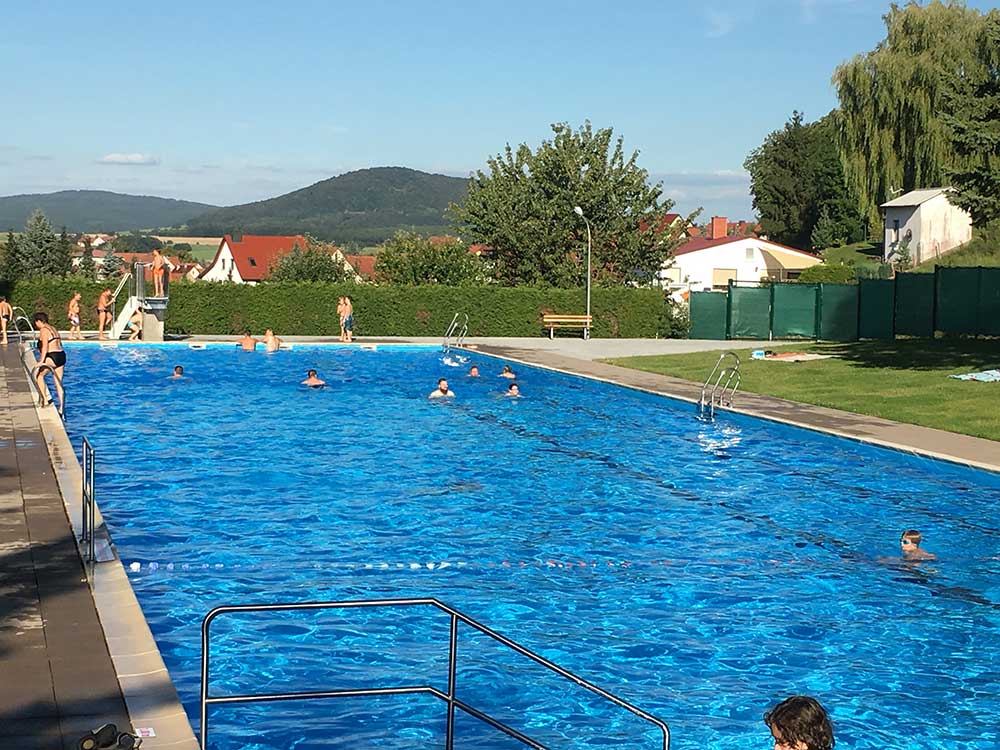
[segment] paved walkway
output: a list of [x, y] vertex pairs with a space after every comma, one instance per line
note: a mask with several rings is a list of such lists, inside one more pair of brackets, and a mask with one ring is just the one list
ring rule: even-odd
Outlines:
[[81, 734], [108, 721], [128, 727], [127, 713], [90, 590], [59, 491], [16, 347], [11, 345], [1, 350], [0, 365], [0, 743], [19, 750], [75, 750]]

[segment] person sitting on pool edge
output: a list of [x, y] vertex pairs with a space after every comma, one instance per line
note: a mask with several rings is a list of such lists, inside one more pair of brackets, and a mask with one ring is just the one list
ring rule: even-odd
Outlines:
[[509, 384], [507, 392], [503, 394], [505, 398], [506, 397], [517, 398], [522, 397], [517, 382]]
[[517, 377], [509, 365], [504, 365], [502, 370], [499, 376], [501, 377], [513, 379]]
[[143, 312], [141, 308], [138, 308], [132, 315], [126, 324], [126, 330], [131, 330], [131, 333], [128, 339], [130, 341], [135, 341], [139, 340], [142, 333], [143, 321]]
[[468, 377], [476, 377], [476, 378], [480, 377], [480, 373], [478, 367], [474, 365], [470, 367], [470, 368], [467, 374]]
[[178, 365], [173, 368], [173, 374], [168, 379], [178, 379], [183, 378], [184, 373], [183, 366]]
[[936, 560], [936, 555], [923, 549], [919, 546], [922, 540], [922, 535], [918, 530], [908, 529], [903, 532], [900, 539], [900, 543], [902, 555], [904, 561], [913, 561]]
[[322, 379], [318, 378], [316, 369], [309, 369], [307, 372], [307, 378], [301, 382], [301, 385], [305, 385], [314, 388], [319, 388], [324, 386], [327, 384]]
[[832, 724], [827, 713], [818, 701], [811, 697], [798, 695], [789, 697], [764, 714], [764, 722], [769, 728], [774, 741], [774, 750], [832, 750], [835, 743]]
[[427, 396], [432, 399], [448, 397], [454, 397], [455, 394], [449, 390], [448, 382], [444, 377], [438, 380], [438, 387]]
[[255, 351], [256, 345], [259, 343], [257, 339], [253, 338], [251, 332], [248, 328], [243, 336], [238, 343], [239, 343], [243, 351], [251, 352]]

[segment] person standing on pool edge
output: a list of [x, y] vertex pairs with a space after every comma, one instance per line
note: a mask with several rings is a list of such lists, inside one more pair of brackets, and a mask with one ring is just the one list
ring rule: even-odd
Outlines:
[[44, 406], [46, 387], [44, 382], [45, 370], [51, 370], [54, 374], [55, 385], [60, 404], [60, 412], [64, 408], [65, 396], [62, 381], [66, 359], [59, 333], [49, 322], [47, 314], [43, 312], [36, 312], [33, 317], [34, 324], [39, 333], [37, 345], [38, 349], [38, 361], [36, 369], [35, 378], [39, 396], [39, 405]]
[[0, 297], [0, 326], [2, 326], [2, 342], [5, 346], [8, 342], [8, 336], [7, 332], [8, 324], [11, 320], [13, 316], [13, 311], [12, 307], [5, 297]]
[[109, 308], [111, 304], [112, 296], [111, 289], [106, 287], [101, 293], [97, 301], [96, 306], [98, 314], [98, 338], [101, 340], [106, 340], [105, 327], [111, 323], [111, 314]]
[[344, 315], [343, 320], [343, 328], [346, 342], [349, 343], [353, 341], [353, 325], [354, 321], [353, 314], [353, 306], [350, 296], [344, 296], [344, 307], [343, 311]]
[[764, 722], [771, 731], [775, 750], [832, 750], [835, 743], [832, 724], [826, 711], [816, 699], [806, 696], [797, 695], [789, 697], [764, 714]]

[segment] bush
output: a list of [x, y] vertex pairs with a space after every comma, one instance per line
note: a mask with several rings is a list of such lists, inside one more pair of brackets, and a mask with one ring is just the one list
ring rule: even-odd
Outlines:
[[[336, 307], [338, 296], [350, 296], [355, 306], [355, 333], [364, 336], [442, 336], [455, 312], [468, 312], [472, 336], [542, 336], [542, 313], [582, 314], [586, 308], [584, 289], [481, 286], [444, 287], [440, 286], [403, 287], [316, 283], [271, 283], [255, 286], [219, 283], [173, 283], [165, 321], [168, 334], [232, 334], [272, 327], [281, 335], [339, 335]], [[669, 308], [660, 289], [596, 288], [592, 291], [593, 336], [650, 338], [667, 335], [684, 336], [686, 316]], [[56, 321], [65, 321], [65, 306], [75, 290], [83, 294], [83, 328], [96, 328], [95, 301], [104, 285], [73, 277], [18, 282], [9, 295], [13, 304], [23, 306], [28, 313], [44, 309]]]
[[820, 264], [804, 269], [796, 281], [800, 283], [850, 283], [856, 281], [855, 268], [845, 263]]

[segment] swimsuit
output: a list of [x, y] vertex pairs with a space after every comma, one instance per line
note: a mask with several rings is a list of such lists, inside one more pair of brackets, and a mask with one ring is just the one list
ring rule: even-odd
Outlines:
[[345, 317], [343, 323], [344, 328], [349, 331], [353, 329], [353, 316], [352, 314]]
[[45, 359], [50, 360], [55, 368], [66, 366], [66, 355], [65, 351], [52, 351], [47, 353]]
[[79, 326], [80, 322], [79, 315], [71, 314], [67, 317], [73, 326]]

